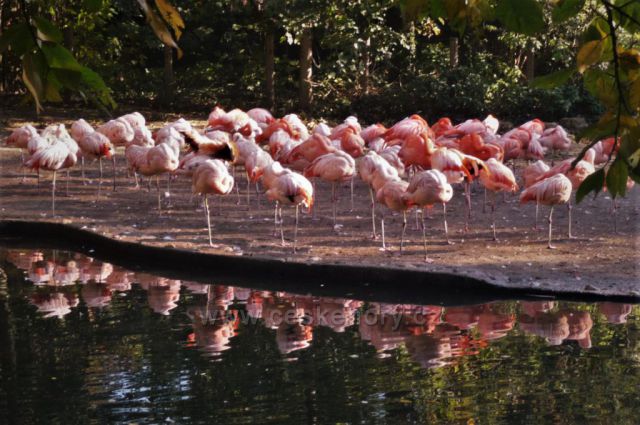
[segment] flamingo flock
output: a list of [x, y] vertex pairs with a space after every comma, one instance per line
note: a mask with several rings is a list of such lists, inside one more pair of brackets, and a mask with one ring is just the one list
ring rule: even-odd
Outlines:
[[[225, 111], [217, 105], [209, 115], [206, 128], [199, 130], [182, 118], [151, 132], [142, 113], [135, 112], [104, 123], [94, 128], [83, 119], [75, 120], [68, 131], [63, 124], [49, 125], [40, 132], [29, 124], [14, 130], [6, 140], [6, 145], [21, 149], [21, 163], [26, 169], [53, 171], [51, 210], [55, 217], [56, 174], [64, 169], [68, 172], [80, 160], [84, 179], [85, 160], [98, 161], [102, 181], [102, 158], [113, 162], [113, 190], [116, 190], [116, 147], [123, 148], [129, 174], [138, 189], [140, 178], [155, 179], [158, 192], [158, 210], [162, 210], [159, 182], [161, 176], [168, 176], [168, 185], [175, 179], [191, 179], [193, 194], [202, 195], [208, 231], [209, 244], [214, 246], [208, 195], [226, 196], [235, 190], [241, 203], [236, 175], [238, 167], [243, 167], [247, 180], [247, 198], [254, 184], [274, 205], [274, 233], [285, 246], [281, 207], [287, 205], [295, 208], [294, 252], [296, 251], [300, 206], [315, 215], [315, 188], [319, 181], [331, 183], [332, 221], [335, 230], [343, 226], [337, 223], [337, 186], [345, 181], [351, 183], [351, 210], [353, 210], [353, 185], [358, 176], [370, 190], [372, 239], [378, 239], [376, 224], [379, 217], [382, 249], [388, 250], [383, 221], [387, 210], [403, 215], [400, 248], [402, 254], [408, 211], [416, 209], [416, 224], [420, 212], [425, 261], [429, 261], [424, 216], [436, 205], [442, 205], [445, 239], [450, 243], [446, 214], [447, 204], [454, 197], [454, 187], [461, 186], [465, 202], [465, 233], [472, 218], [472, 185], [478, 183], [485, 189], [483, 211], [487, 205], [487, 190], [491, 193], [492, 228], [493, 240], [498, 241], [496, 218], [496, 192], [517, 193], [522, 185], [520, 203], [536, 202], [536, 227], [539, 205], [549, 206], [547, 248], [552, 248], [552, 215], [554, 206], [567, 204], [569, 209], [569, 235], [571, 239], [571, 195], [597, 166], [607, 162], [611, 153], [615, 154], [619, 144], [612, 138], [600, 141], [572, 168], [573, 157], [550, 165], [543, 160], [552, 152], [569, 152], [574, 140], [560, 125], [547, 128], [541, 120], [534, 119], [499, 135], [500, 122], [490, 114], [485, 120], [473, 119], [454, 125], [449, 118], [442, 118], [430, 126], [424, 118], [416, 114], [387, 127], [380, 122], [363, 128], [356, 117], [351, 116], [333, 128], [323, 122], [308, 126], [294, 113], [277, 118], [263, 108]], [[518, 174], [515, 169], [517, 160], [527, 161], [528, 165]]]

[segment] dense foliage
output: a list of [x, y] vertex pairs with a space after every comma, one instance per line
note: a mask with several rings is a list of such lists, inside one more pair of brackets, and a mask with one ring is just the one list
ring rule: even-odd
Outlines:
[[[167, 0], [25, 0], [0, 3], [1, 92], [6, 95], [30, 94], [39, 110], [44, 102], [71, 101], [80, 97], [101, 107], [114, 108], [116, 102], [179, 109], [206, 109], [217, 103], [229, 107], [267, 106], [277, 113], [294, 110], [330, 119], [353, 113], [365, 120], [389, 123], [417, 111], [432, 120], [444, 115], [459, 119], [493, 114], [515, 123], [536, 116], [552, 122], [566, 116], [582, 116], [597, 125], [584, 135], [592, 140], [611, 135], [622, 136], [622, 153], [606, 182], [612, 195], [623, 194], [627, 175], [638, 179], [640, 154], [638, 111], [640, 104], [640, 53], [634, 49], [640, 39], [640, 2], [625, 0], [384, 0], [342, 2], [335, 0], [184, 0], [175, 8]], [[579, 197], [605, 183], [604, 168], [588, 181]]]

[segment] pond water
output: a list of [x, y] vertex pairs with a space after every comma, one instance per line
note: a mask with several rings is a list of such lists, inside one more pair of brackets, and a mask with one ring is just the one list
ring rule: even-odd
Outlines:
[[640, 307], [627, 304], [601, 303], [587, 304], [551, 301], [514, 301], [450, 307], [366, 302], [344, 298], [328, 298], [230, 286], [234, 282], [217, 282], [213, 285], [168, 279], [141, 272], [133, 272], [77, 254], [58, 251], [0, 250], [0, 363], [0, 423], [292, 423], [375, 423], [379, 424], [430, 423], [490, 424], [499, 423], [563, 424], [578, 423], [636, 424], [640, 421]]

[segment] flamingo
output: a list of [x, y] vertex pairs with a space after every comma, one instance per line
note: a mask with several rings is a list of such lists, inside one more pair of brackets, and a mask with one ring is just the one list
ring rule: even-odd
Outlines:
[[[402, 212], [403, 216], [400, 250], [402, 254], [404, 243], [404, 238], [407, 220], [406, 219], [406, 211], [411, 207], [411, 203], [404, 196], [409, 183], [405, 181], [397, 179], [398, 180], [390, 180], [386, 182], [377, 190], [376, 197], [377, 201], [393, 211]], [[381, 215], [382, 250], [386, 250], [384, 223], [384, 215]]]
[[214, 159], [209, 159], [199, 164], [193, 173], [192, 180], [193, 194], [201, 194], [204, 198], [205, 212], [207, 221], [209, 240], [209, 245], [213, 247], [209, 207], [207, 195], [212, 194], [226, 195], [231, 192], [234, 184], [233, 177], [229, 174], [226, 164], [220, 160]]
[[[6, 146], [13, 146], [20, 149], [21, 167], [24, 163], [24, 150], [28, 150], [28, 145], [31, 140], [39, 138], [40, 136], [37, 131], [33, 126], [29, 125], [25, 125], [16, 129], [9, 135], [5, 141]], [[22, 182], [26, 181], [26, 176], [23, 168], [22, 173]]]
[[263, 108], [254, 108], [247, 111], [247, 115], [257, 123], [259, 127], [263, 130], [270, 124], [275, 120], [271, 113], [267, 110]]
[[[558, 174], [565, 174], [570, 180], [575, 191], [589, 175], [595, 172], [595, 160], [597, 151], [590, 147], [585, 153], [584, 157], [573, 167], [574, 158], [567, 159], [557, 164], [539, 178], [542, 179]], [[570, 199], [567, 205], [569, 213], [569, 217], [568, 238], [575, 238], [572, 234], [572, 203]]]
[[161, 202], [158, 175], [168, 172], [173, 172], [179, 167], [179, 144], [174, 138], [165, 143], [161, 143], [153, 147], [140, 146], [133, 144], [129, 144], [125, 150], [125, 155], [130, 170], [136, 173], [149, 177], [156, 176], [156, 183], [158, 195], [158, 210], [161, 210]]
[[269, 181], [266, 193], [268, 199], [276, 202], [276, 213], [280, 207], [280, 234], [282, 243], [284, 246], [284, 240], [282, 220], [281, 204], [289, 204], [295, 206], [295, 224], [293, 248], [293, 252], [296, 253], [297, 245], [297, 237], [299, 218], [299, 206], [302, 205], [308, 209], [312, 209], [314, 196], [313, 193], [313, 187], [309, 180], [302, 175], [292, 171], [283, 169], [283, 172], [273, 178], [268, 180]]
[[399, 176], [397, 170], [393, 167], [382, 157], [374, 151], [369, 151], [366, 155], [362, 157], [356, 162], [357, 166], [357, 171], [361, 178], [369, 187], [371, 202], [372, 236], [373, 240], [377, 238], [375, 220], [375, 207], [374, 190], [377, 194], [378, 189], [387, 181], [394, 180], [399, 180]]
[[[103, 174], [102, 165], [102, 158], [104, 157], [108, 159], [114, 158], [114, 150], [112, 145], [108, 138], [101, 133], [94, 131], [87, 134], [79, 140], [78, 144], [82, 153], [83, 163], [85, 157], [92, 159], [98, 159], [99, 163], [100, 179], [102, 181]], [[115, 191], [116, 183], [115, 177], [116, 179], [115, 161], [114, 166], [113, 186]]]
[[[524, 169], [523, 174], [524, 187], [527, 188], [531, 186], [541, 179], [539, 178], [551, 169], [543, 160], [539, 160], [532, 164], [531, 164]], [[537, 230], [538, 217], [539, 207], [539, 202], [536, 202], [536, 211], [535, 216], [534, 229]]]
[[493, 240], [497, 242], [495, 218], [495, 200], [497, 191], [503, 191], [514, 192], [518, 190], [518, 186], [513, 173], [510, 168], [509, 168], [494, 158], [491, 158], [483, 164], [486, 166], [480, 170], [480, 180], [484, 187], [493, 192], [492, 209]]
[[340, 151], [326, 154], [315, 159], [304, 171], [305, 177], [318, 177], [324, 180], [330, 181], [332, 185], [333, 222], [334, 228], [336, 224], [336, 205], [337, 201], [335, 187], [337, 182], [348, 180], [354, 176], [355, 172], [355, 161], [351, 156], [344, 152]]
[[554, 206], [560, 204], [567, 203], [570, 199], [573, 187], [571, 181], [563, 174], [556, 174], [556, 175], [546, 178], [525, 189], [520, 196], [520, 202], [524, 203], [535, 200], [538, 203], [551, 206], [548, 219], [549, 226], [548, 241], [548, 248], [552, 249], [556, 248], [552, 244], [552, 215]]
[[43, 169], [53, 172], [52, 191], [52, 216], [55, 216], [55, 191], [56, 175], [59, 170], [69, 168], [76, 164], [77, 160], [77, 156], [68, 145], [60, 141], [58, 141], [36, 152], [25, 162], [25, 166], [37, 170]]
[[[434, 169], [416, 173], [411, 179], [404, 198], [408, 201], [410, 205], [415, 205], [421, 208], [428, 207], [438, 203], [443, 204], [444, 222], [444, 227], [447, 243], [451, 243], [448, 236], [448, 229], [446, 217], [446, 205], [452, 198], [453, 194], [453, 190], [444, 173], [438, 170]], [[424, 220], [422, 216], [423, 243], [425, 252], [425, 261], [430, 261], [427, 255], [426, 240], [426, 234]]]

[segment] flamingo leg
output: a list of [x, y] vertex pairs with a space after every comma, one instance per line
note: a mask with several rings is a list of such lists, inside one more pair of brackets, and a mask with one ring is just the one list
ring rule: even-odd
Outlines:
[[293, 250], [294, 254], [296, 253], [297, 243], [297, 237], [299, 218], [299, 205], [295, 205], [295, 222], [294, 233]]
[[403, 220], [402, 227], [401, 238], [400, 253], [402, 253], [404, 244], [404, 239], [407, 222], [406, 213], [406, 211], [403, 211]]
[[444, 228], [447, 244], [451, 245], [454, 244], [450, 241], [448, 231], [447, 216], [447, 212], [446, 203], [443, 202], [443, 206]]
[[283, 223], [282, 212], [282, 208], [280, 205], [278, 209], [279, 213], [280, 232], [281, 240], [281, 245], [284, 246], [285, 246], [284, 234]]
[[81, 176], [83, 181], [83, 185], [85, 185], [87, 184], [85, 178], [85, 163], [84, 156], [81, 156]]
[[469, 228], [469, 222], [471, 215], [471, 210], [470, 189], [470, 183], [467, 181], [465, 181], [465, 201], [466, 199], [465, 206], [466, 204], [465, 220], [464, 233], [468, 232]]
[[556, 249], [554, 248], [556, 247], [551, 244], [552, 238], [552, 221], [553, 205], [552, 205], [549, 213], [548, 220], [549, 229], [548, 230], [548, 249]]
[[351, 203], [350, 212], [353, 212], [354, 208], [354, 183], [355, 177], [354, 175], [351, 179], [350, 186], [350, 194], [351, 198], [350, 201]]
[[538, 230], [538, 226], [539, 208], [539, 201], [537, 198], [536, 201], [535, 217], [534, 226], [534, 230]]
[[115, 153], [112, 157], [113, 178], [113, 190], [115, 193], [116, 189], [116, 181], [117, 175], [116, 162]]
[[23, 150], [20, 150], [21, 164], [22, 173], [22, 177], [21, 181], [23, 184], [26, 180], [26, 172], [24, 166], [24, 154]]
[[156, 178], [157, 199], [158, 203], [158, 211], [161, 211], [161, 199], [160, 190], [159, 179], [159, 175], [157, 175]]
[[102, 159], [103, 158], [99, 157], [99, 179], [98, 184], [97, 201], [100, 197], [101, 193], [101, 187], [103, 174], [102, 163]]
[[419, 212], [417, 208], [415, 211], [415, 230], [418, 230], [420, 228], [419, 219]]
[[386, 250], [385, 230], [384, 221], [384, 214], [382, 214], [381, 217], [381, 229], [382, 245], [382, 249], [385, 250]]
[[56, 171], [53, 171], [52, 193], [52, 216], [55, 217], [55, 191], [56, 175]]
[[335, 228], [336, 222], [336, 192], [335, 188], [336, 184], [334, 181], [332, 184], [332, 197], [333, 217], [333, 224]]
[[496, 204], [496, 192], [492, 190], [492, 206], [491, 204], [492, 217], [493, 237], [493, 241], [497, 241], [496, 228], [495, 210]]
[[484, 215], [486, 213], [487, 197], [487, 190], [488, 189], [484, 188], [484, 195], [483, 209], [482, 211]]
[[250, 180], [248, 174], [247, 175], [247, 205], [249, 209], [250, 207], [250, 188], [251, 188], [250, 184]]
[[205, 211], [207, 222], [208, 229], [209, 243], [210, 246], [213, 246], [212, 239], [212, 235], [210, 217], [210, 210], [209, 208], [207, 195], [205, 193], [204, 197], [204, 201]]
[[568, 220], [569, 218], [568, 225], [568, 238], [571, 239], [575, 238], [576, 237], [572, 235], [572, 212], [573, 206], [572, 208], [572, 203], [571, 199], [570, 199], [567, 205], [568, 207]]
[[376, 234], [375, 213], [375, 203], [373, 191], [373, 189], [370, 185], [369, 189], [371, 200], [371, 210], [372, 230], [372, 239], [376, 240], [377, 236]]
[[[240, 195], [239, 186], [236, 184], [234, 184], [236, 191], [237, 198], [236, 205], [240, 205]], [[232, 166], [232, 173], [233, 181], [236, 182], [237, 182], [236, 177], [236, 166]]]
[[277, 226], [278, 210], [278, 201], [275, 202], [274, 217], [274, 231], [273, 235], [274, 237], [277, 236], [277, 232], [278, 228]]
[[255, 184], [255, 188], [257, 199], [258, 210], [259, 208], [260, 210], [260, 204], [261, 206], [260, 199], [260, 193], [258, 183], [256, 180]]
[[135, 183], [135, 189], [139, 189], [140, 188], [138, 176], [136, 172], [133, 172]]

